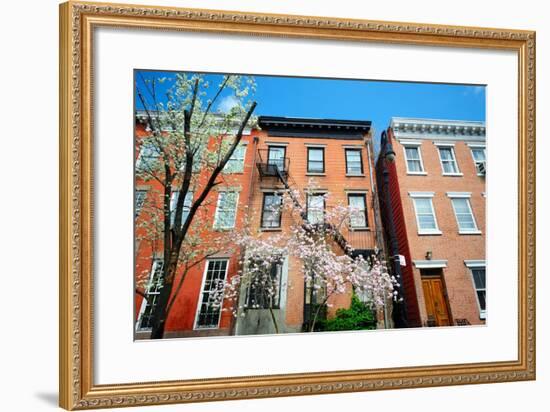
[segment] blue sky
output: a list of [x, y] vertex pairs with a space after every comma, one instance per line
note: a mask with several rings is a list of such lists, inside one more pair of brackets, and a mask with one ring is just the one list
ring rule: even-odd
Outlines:
[[[361, 120], [371, 120], [376, 131], [375, 140], [379, 139], [381, 131], [388, 127], [391, 117], [415, 117], [435, 119], [462, 120], [478, 120], [485, 121], [486, 111], [486, 91], [484, 86], [362, 80], [330, 79], [287, 77], [263, 76], [256, 76], [257, 90], [253, 98], [258, 102], [255, 115]], [[139, 86], [141, 78], [173, 77], [175, 72], [141, 71], [135, 76]], [[218, 108], [223, 109], [232, 105], [231, 96], [224, 94], [221, 98]], [[219, 84], [222, 75], [206, 75], [212, 86]], [[158, 90], [161, 96], [171, 82], [167, 81]], [[141, 104], [136, 100], [137, 109], [142, 108]]]

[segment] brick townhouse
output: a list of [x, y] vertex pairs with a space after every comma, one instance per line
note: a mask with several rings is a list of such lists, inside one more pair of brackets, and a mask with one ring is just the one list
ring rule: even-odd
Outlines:
[[376, 169], [384, 231], [390, 255], [401, 259], [400, 267], [408, 326], [436, 326], [484, 324], [487, 315], [485, 269], [485, 210], [486, 198], [485, 179], [486, 169], [485, 122], [437, 120], [406, 118], [393, 118], [389, 127], [382, 135], [380, 152]]
[[[248, 223], [264, 237], [289, 230], [290, 220], [284, 213], [274, 213], [270, 207], [280, 201], [279, 192], [289, 188], [305, 194], [313, 178], [316, 183], [314, 192], [304, 195], [309, 221], [318, 218], [324, 208], [331, 208], [335, 203], [349, 204], [363, 211], [361, 218], [355, 217], [353, 225], [341, 235], [358, 253], [369, 255], [382, 246], [382, 237], [377, 210], [376, 194], [372, 159], [371, 122], [317, 119], [304, 119], [260, 116], [259, 121], [260, 128], [247, 131], [223, 173], [223, 182], [210, 193], [204, 206], [205, 228], [213, 233], [223, 230], [240, 229], [245, 222], [245, 213], [252, 217]], [[214, 280], [229, 280], [239, 271], [240, 251], [229, 255], [211, 256], [189, 271], [166, 324], [165, 337], [205, 336], [239, 334], [274, 333], [270, 315], [263, 305], [249, 310], [245, 317], [234, 318], [230, 310], [224, 311], [206, 304], [205, 299]], [[317, 303], [304, 283], [301, 263], [282, 256], [281, 261], [272, 269], [281, 287], [274, 310], [279, 326], [279, 332], [299, 332], [305, 328], [311, 317], [311, 310]], [[136, 274], [146, 272], [149, 278], [143, 294], [135, 293], [136, 338], [147, 338], [150, 333], [150, 316], [159, 285], [155, 280], [162, 271], [162, 260], [158, 250], [151, 253], [151, 247], [145, 242], [136, 242]], [[140, 220], [140, 205], [153, 193], [158, 182], [136, 179], [136, 228]], [[331, 317], [339, 307], [349, 307], [351, 292], [334, 298], [324, 315]], [[136, 139], [145, 139], [149, 134], [139, 113], [136, 117]], [[252, 299], [249, 290], [241, 290], [240, 300]], [[333, 246], [345, 253], [341, 243]], [[137, 162], [144, 153], [136, 153]], [[330, 195], [325, 203], [323, 195]]]

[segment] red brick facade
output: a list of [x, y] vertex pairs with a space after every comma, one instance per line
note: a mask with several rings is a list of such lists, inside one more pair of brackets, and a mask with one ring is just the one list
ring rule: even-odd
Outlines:
[[481, 122], [460, 122], [394, 118], [387, 132], [387, 138], [395, 153], [395, 161], [389, 165], [385, 157], [388, 148], [383, 146], [378, 163], [377, 174], [381, 174], [385, 162], [393, 181], [390, 185], [393, 196], [391, 203], [399, 244], [399, 253], [406, 257], [406, 266], [402, 267], [406, 290], [405, 294], [411, 326], [484, 324], [487, 314], [485, 306], [485, 165], [485, 125]]

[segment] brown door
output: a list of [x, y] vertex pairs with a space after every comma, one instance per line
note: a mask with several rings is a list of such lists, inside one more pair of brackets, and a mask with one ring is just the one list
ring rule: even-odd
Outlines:
[[421, 273], [422, 277], [422, 284], [425, 302], [428, 318], [428, 326], [447, 326], [451, 325], [450, 315], [446, 298], [445, 288], [443, 283], [440, 269], [436, 271], [430, 270], [428, 274]]

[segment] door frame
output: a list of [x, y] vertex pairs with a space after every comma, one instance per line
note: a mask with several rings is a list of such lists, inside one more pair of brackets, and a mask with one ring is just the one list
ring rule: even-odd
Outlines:
[[[454, 326], [454, 318], [451, 310], [451, 306], [449, 302], [447, 287], [443, 267], [434, 267], [430, 268], [420, 268], [420, 275], [421, 283], [425, 279], [440, 279], [443, 289], [443, 298], [447, 311], [449, 318], [449, 326]], [[424, 306], [427, 312], [426, 297], [424, 291], [423, 283], [422, 286], [422, 292], [424, 296]], [[434, 273], [425, 274], [429, 271], [433, 271]]]

